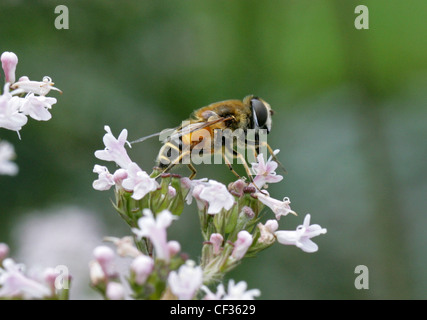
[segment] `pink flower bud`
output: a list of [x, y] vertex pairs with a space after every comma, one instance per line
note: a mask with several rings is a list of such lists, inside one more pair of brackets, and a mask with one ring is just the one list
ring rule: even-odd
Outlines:
[[93, 253], [95, 258], [101, 265], [106, 263], [110, 263], [114, 258], [114, 253], [112, 249], [106, 246], [99, 246], [95, 248]]
[[141, 255], [136, 258], [132, 262], [130, 267], [133, 272], [135, 276], [135, 282], [140, 285], [143, 285], [146, 281], [148, 277], [151, 273], [152, 272], [154, 267], [154, 263], [153, 259], [148, 256], [145, 255]]
[[18, 82], [25, 82], [30, 81], [29, 77], [27, 76], [21, 76], [18, 80]]
[[123, 285], [119, 283], [115, 282], [110, 282], [107, 287], [106, 293], [106, 297], [110, 300], [123, 300], [125, 296], [125, 291]]
[[183, 188], [190, 189], [192, 186], [192, 180], [188, 179], [190, 178], [185, 177], [183, 178], [181, 178], [181, 185]]
[[248, 207], [249, 206], [244, 206], [242, 209], [242, 211], [248, 219], [250, 219], [254, 218], [255, 214], [252, 208]]
[[90, 280], [93, 285], [97, 285], [102, 282], [104, 282], [108, 279], [107, 278], [100, 265], [97, 261], [92, 261], [89, 263], [90, 279]]
[[3, 261], [6, 257], [7, 259], [7, 257], [9, 253], [9, 249], [8, 245], [4, 243], [0, 243], [0, 262]]
[[168, 196], [172, 198], [175, 197], [176, 193], [176, 189], [173, 187], [172, 186], [168, 186]]
[[1, 56], [2, 67], [4, 71], [5, 75], [6, 82], [11, 83], [11, 84], [15, 82], [15, 75], [16, 67], [18, 63], [18, 57], [12, 52], [4, 52]]
[[239, 197], [240, 197], [244, 194], [243, 193], [244, 188], [248, 185], [242, 179], [238, 179], [238, 180], [232, 183], [228, 186], [228, 190], [233, 194]]
[[55, 269], [51, 268], [47, 268], [44, 272], [44, 279], [45, 281], [52, 290], [54, 293], [55, 287], [55, 281], [58, 275], [58, 273]]
[[176, 255], [181, 250], [181, 246], [180, 246], [179, 242], [172, 240], [167, 243], [167, 248], [168, 246], [170, 256], [172, 257]]
[[269, 232], [274, 233], [278, 228], [278, 224], [277, 220], [269, 219], [271, 220], [268, 220], [265, 224], [265, 226]]
[[101, 267], [103, 272], [107, 277], [112, 276], [114, 275], [113, 266], [113, 261], [115, 256], [114, 251], [110, 248], [106, 246], [99, 246], [95, 248], [93, 253], [96, 260], [99, 264]]
[[223, 241], [223, 237], [221, 234], [217, 233], [213, 233], [210, 237], [210, 242], [212, 243], [213, 247], [214, 254], [217, 255], [220, 253], [220, 249], [222, 245]]
[[237, 238], [237, 239], [234, 244], [234, 248], [232, 253], [232, 257], [238, 260], [242, 259], [245, 255], [247, 251], [252, 244], [253, 239], [250, 233], [244, 230], [238, 233]]

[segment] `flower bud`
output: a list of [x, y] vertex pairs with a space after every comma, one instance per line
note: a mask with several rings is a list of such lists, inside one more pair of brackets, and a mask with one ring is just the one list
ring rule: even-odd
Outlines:
[[92, 261], [89, 263], [90, 279], [92, 284], [96, 286], [97, 285], [100, 283], [105, 282], [106, 282], [107, 278], [100, 265], [97, 261]]
[[233, 223], [233, 229], [231, 229], [236, 231], [234, 232], [238, 232], [240, 230], [245, 230], [246, 226], [255, 216], [255, 214], [252, 208], [248, 206], [244, 206], [238, 214], [237, 219], [235, 223]]
[[99, 246], [95, 248], [93, 253], [95, 258], [100, 264], [101, 265], [105, 264], [109, 264], [114, 258], [114, 253], [112, 249], [106, 246]]
[[107, 286], [106, 293], [106, 297], [110, 300], [123, 300], [125, 297], [125, 291], [123, 285], [119, 283], [115, 282], [110, 282]]
[[105, 241], [110, 241], [114, 243], [117, 247], [117, 254], [122, 257], [128, 256], [134, 258], [142, 254], [134, 245], [134, 242], [131, 236], [126, 236], [122, 238], [108, 237], [104, 238]]
[[[192, 186], [192, 179], [191, 181], [188, 177], [184, 177], [180, 179], [181, 186], [184, 190], [185, 191], [189, 192], [191, 190]], [[191, 193], [190, 196], [191, 198]]]
[[93, 253], [96, 260], [99, 264], [102, 269], [103, 273], [108, 277], [112, 276], [114, 275], [113, 268], [113, 261], [115, 256], [114, 251], [110, 248], [106, 246], [99, 246], [95, 248]]
[[58, 272], [53, 268], [47, 268], [44, 272], [43, 276], [45, 281], [51, 289], [53, 294], [55, 293], [55, 282], [58, 275]]
[[5, 259], [6, 259], [9, 253], [9, 247], [8, 245], [4, 243], [0, 243], [0, 263]]
[[232, 252], [232, 257], [237, 260], [238, 260], [242, 259], [245, 255], [247, 251], [252, 244], [253, 239], [252, 238], [251, 234], [245, 230], [241, 231], [237, 234], [237, 239], [234, 243], [234, 248]]
[[21, 76], [18, 80], [18, 82], [23, 82], [30, 81], [29, 77], [27, 76]]
[[18, 63], [18, 58], [15, 53], [11, 52], [4, 52], [1, 56], [2, 67], [4, 71], [5, 75], [6, 82], [11, 83], [11, 84], [15, 82], [15, 75], [16, 67]]
[[248, 220], [253, 219], [255, 215], [254, 211], [252, 210], [253, 209], [247, 206], [244, 206], [242, 209], [242, 213], [245, 215]]
[[170, 256], [172, 257], [176, 255], [181, 249], [179, 242], [172, 240], [167, 243], [167, 248], [168, 246]]
[[278, 224], [277, 220], [269, 219], [271, 220], [268, 220], [265, 224], [265, 226], [269, 232], [274, 233], [278, 228]]
[[149, 276], [152, 272], [154, 268], [154, 263], [153, 259], [148, 256], [144, 255], [141, 255], [136, 258], [135, 258], [131, 264], [130, 268], [133, 273], [135, 276], [135, 282], [139, 285], [143, 285], [146, 281]]
[[168, 195], [171, 199], [172, 198], [176, 196], [176, 189], [174, 187], [170, 186], [168, 186]]
[[244, 189], [247, 185], [248, 184], [241, 179], [236, 180], [238, 181], [233, 182], [228, 185], [228, 189], [230, 192], [232, 194], [238, 197], [241, 197], [243, 194]]
[[220, 252], [220, 251], [223, 241], [224, 240], [222, 235], [218, 233], [214, 233], [210, 236], [210, 240], [208, 240], [212, 243], [213, 247], [213, 251], [214, 255], [218, 255]]

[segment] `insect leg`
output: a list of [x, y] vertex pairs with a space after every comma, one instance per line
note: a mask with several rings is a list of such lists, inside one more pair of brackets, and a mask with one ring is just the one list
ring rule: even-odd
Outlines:
[[256, 161], [259, 153], [259, 146], [255, 141], [247, 140], [246, 143], [246, 149], [248, 150], [250, 149], [253, 154], [254, 157], [254, 161]]
[[233, 150], [233, 157], [241, 160], [247, 175], [250, 181], [253, 183], [253, 181], [252, 174], [248, 165], [246, 161], [244, 156], [235, 150]]
[[228, 159], [225, 154], [227, 151], [232, 153], [233, 158], [237, 158], [240, 159], [243, 165], [249, 180], [256, 188], [260, 191], [259, 189], [254, 182], [252, 176], [252, 174], [244, 156], [233, 148], [229, 146], [225, 145], [224, 148], [223, 156], [225, 161], [227, 165], [234, 174], [239, 178], [241, 178], [241, 177], [232, 167]]
[[224, 151], [222, 154], [223, 160], [224, 158], [225, 163], [233, 174], [238, 178], [241, 179], [241, 177], [233, 168], [230, 162], [225, 153]]
[[190, 181], [191, 180], [196, 176], [197, 172], [197, 171], [194, 166], [190, 163], [186, 165], [188, 166], [188, 168], [192, 171], [191, 175], [189, 177]]
[[277, 163], [279, 168], [285, 173], [287, 173], [287, 171], [275, 155], [273, 150], [269, 144], [265, 142], [261, 142], [261, 145], [266, 146], [273, 160]]
[[[169, 164], [156, 178], [162, 174], [167, 172], [180, 162], [184, 157], [190, 154], [190, 151], [186, 151], [182, 153]], [[194, 166], [192, 170], [193, 172], [192, 176], [194, 177], [194, 170], [195, 172]]]
[[250, 181], [255, 188], [260, 192], [264, 194], [266, 193], [258, 187], [254, 182], [251, 171], [246, 161], [244, 156], [238, 152], [234, 150], [233, 149], [233, 154], [235, 158], [240, 158], [245, 169], [247, 175]]

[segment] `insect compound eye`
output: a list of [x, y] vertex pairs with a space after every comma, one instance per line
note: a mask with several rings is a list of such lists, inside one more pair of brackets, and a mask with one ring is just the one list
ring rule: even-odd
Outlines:
[[257, 124], [259, 128], [260, 128], [264, 127], [267, 121], [268, 117], [268, 111], [264, 103], [257, 99], [252, 99], [251, 101], [252, 111], [253, 109], [253, 114], [256, 119], [255, 124]]

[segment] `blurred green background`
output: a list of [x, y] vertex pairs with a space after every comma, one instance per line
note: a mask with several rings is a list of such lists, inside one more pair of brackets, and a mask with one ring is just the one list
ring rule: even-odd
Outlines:
[[[283, 182], [270, 186], [270, 194], [278, 199], [288, 195], [299, 216], [282, 218], [279, 229], [292, 229], [302, 222], [305, 213], [311, 213], [313, 222], [329, 229], [327, 234], [314, 239], [319, 246], [318, 253], [308, 254], [296, 248], [276, 244], [255, 258], [246, 261], [228, 276], [238, 281], [246, 280], [250, 288], [260, 288], [263, 299], [427, 299], [426, 169], [427, 143], [427, 1], [368, 0], [363, 2], [346, 0], [256, 1], [243, 0], [124, 1], [32, 1], [2, 0], [0, 4], [0, 51], [14, 51], [19, 57], [17, 76], [27, 75], [35, 81], [50, 75], [63, 94], [52, 93], [59, 101], [52, 109], [53, 119], [44, 123], [30, 120], [21, 132], [22, 140], [13, 132], [1, 129], [1, 138], [14, 144], [20, 171], [16, 177], [0, 176], [0, 242], [8, 242], [20, 261], [31, 263], [23, 252], [33, 252], [39, 261], [66, 246], [77, 246], [72, 259], [77, 260], [79, 250], [90, 252], [103, 235], [122, 236], [128, 234], [128, 228], [111, 207], [112, 191], [100, 192], [91, 188], [96, 175], [92, 171], [95, 163], [115, 168], [95, 158], [94, 151], [103, 148], [104, 125], [110, 125], [115, 135], [127, 127], [131, 140], [177, 125], [196, 108], [225, 99], [240, 99], [249, 94], [256, 94], [269, 102], [275, 111], [269, 143], [282, 152], [278, 155], [288, 172]], [[194, 203], [171, 228], [168, 238], [180, 241], [183, 250], [196, 260], [200, 255], [201, 243]], [[152, 168], [160, 143], [154, 139], [133, 146], [129, 156], [148, 171]], [[63, 212], [63, 208], [87, 213], [74, 216], [91, 221], [83, 224], [92, 227], [72, 229], [72, 223], [59, 221], [32, 233], [43, 221]], [[205, 165], [198, 168], [198, 177], [210, 177], [228, 184], [234, 177], [224, 165]], [[57, 30], [54, 25], [56, 5], [65, 4], [69, 10], [69, 30]], [[360, 4], [369, 7], [369, 30], [356, 30], [354, 8]], [[356, 265], [366, 265], [369, 269], [369, 290], [357, 290], [354, 285]], [[88, 260], [81, 259], [82, 271], [70, 270], [78, 275], [87, 273]], [[86, 297], [85, 286], [79, 292], [71, 293], [73, 298]], [[50, 258], [53, 264], [67, 264], [57, 258]], [[67, 234], [70, 238], [58, 240]]]

